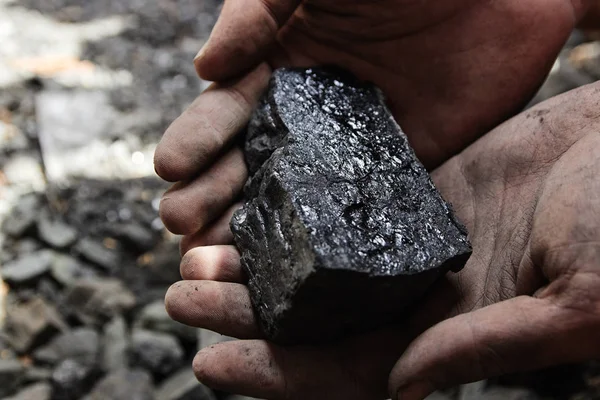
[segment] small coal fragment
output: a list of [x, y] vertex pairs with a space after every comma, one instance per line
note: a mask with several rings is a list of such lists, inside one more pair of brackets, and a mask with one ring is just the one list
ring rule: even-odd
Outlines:
[[15, 237], [20, 237], [33, 227], [38, 216], [41, 201], [38, 195], [33, 194], [22, 197], [19, 202], [15, 207], [8, 215], [2, 227], [4, 232], [10, 236]]
[[78, 328], [62, 334], [54, 338], [46, 345], [35, 350], [33, 356], [36, 361], [45, 364], [54, 365], [65, 359], [72, 359], [83, 365], [92, 365], [96, 363], [98, 359], [100, 348], [100, 341], [98, 333], [92, 329], [88, 328]]
[[7, 310], [7, 315], [5, 331], [8, 341], [13, 348], [19, 352], [23, 353], [34, 347], [47, 341], [54, 335], [60, 332], [66, 331], [68, 327], [54, 307], [48, 304], [40, 298], [35, 298], [26, 302], [11, 306]]
[[0, 273], [5, 281], [12, 285], [21, 285], [30, 283], [49, 271], [53, 260], [53, 252], [48, 250], [42, 250], [29, 254], [25, 255], [7, 264], [0, 268]]
[[25, 382], [29, 383], [33, 383], [41, 381], [49, 381], [51, 378], [53, 370], [49, 367], [31, 366], [27, 368], [23, 378]]
[[95, 325], [101, 325], [111, 319], [115, 316], [127, 311], [134, 307], [136, 303], [136, 299], [134, 295], [121, 281], [114, 279], [97, 278], [93, 280], [87, 279], [78, 280], [68, 291], [66, 297], [66, 305], [73, 314], [86, 324]]
[[130, 361], [136, 366], [153, 372], [156, 377], [164, 377], [172, 372], [182, 364], [184, 356], [184, 350], [180, 344], [174, 336], [167, 334], [138, 329], [132, 332]]
[[157, 235], [154, 234], [152, 230], [140, 224], [131, 222], [133, 223], [121, 224], [111, 224], [107, 230], [111, 237], [121, 240], [129, 245], [134, 247], [140, 250], [145, 251], [152, 249], [155, 245], [157, 241]]
[[472, 253], [466, 230], [455, 218], [449, 204], [444, 201], [387, 108], [378, 89], [334, 68], [278, 69], [272, 77], [269, 89], [251, 120], [246, 138], [245, 153], [251, 177], [245, 189], [246, 204], [232, 219], [232, 230], [249, 278], [251, 297], [262, 327], [269, 339], [283, 343], [307, 343], [327, 341], [356, 332], [368, 330], [399, 320], [403, 312], [426, 292], [436, 280], [450, 270], [459, 271]]
[[22, 378], [23, 373], [24, 369], [23, 365], [17, 360], [13, 359], [4, 360], [0, 359], [0, 398], [3, 398], [8, 395], [12, 394], [19, 384]]
[[85, 259], [101, 267], [108, 271], [111, 271], [117, 268], [120, 263], [120, 258], [119, 253], [111, 249], [107, 248], [101, 243], [90, 238], [81, 239], [75, 246], [74, 250]]
[[65, 248], [73, 244], [77, 239], [77, 230], [54, 216], [47, 210], [41, 213], [37, 226], [39, 238], [51, 246], [60, 249]]
[[125, 319], [119, 315], [114, 318], [105, 325], [103, 329], [101, 367], [106, 372], [113, 371], [125, 368], [128, 364], [129, 338], [127, 325]]
[[77, 259], [68, 255], [57, 253], [54, 257], [51, 267], [50, 274], [55, 281], [66, 287], [71, 287], [76, 283], [78, 279], [94, 277], [98, 275], [92, 267], [83, 263]]
[[53, 398], [57, 400], [74, 400], [78, 399], [89, 390], [98, 376], [98, 372], [94, 366], [87, 365], [83, 365], [76, 361], [71, 359], [66, 359], [59, 364], [52, 373]]

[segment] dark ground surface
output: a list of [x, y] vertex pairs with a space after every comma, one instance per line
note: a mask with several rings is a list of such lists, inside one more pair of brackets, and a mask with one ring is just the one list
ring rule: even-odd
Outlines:
[[[65, 84], [55, 72], [37, 69], [0, 88], [0, 218], [4, 219], [0, 236], [2, 273], [5, 283], [0, 285], [0, 399], [138, 399], [174, 400], [233, 399], [230, 395], [214, 393], [194, 383], [189, 364], [197, 348], [222, 340], [221, 336], [184, 327], [169, 320], [162, 303], [166, 288], [178, 278], [177, 238], [165, 232], [157, 216], [158, 200], [166, 185], [153, 176], [118, 181], [71, 177], [59, 185], [45, 178], [40, 146], [42, 128], [46, 123], [39, 103], [40, 96], [91, 90], [86, 84]], [[131, 78], [130, 84], [96, 86], [106, 96], [114, 124], [101, 136], [106, 144], [128, 143], [132, 151], [157, 142], [166, 127], [206, 85], [196, 78], [191, 62], [215, 20], [220, 2], [216, 0], [21, 0], [8, 4], [1, 0], [0, 19], [17, 9], [26, 18], [42, 18], [60, 28], [79, 27], [103, 18], [130, 16], [134, 24], [116, 34], [82, 41], [82, 47], [75, 57], [75, 68], [60, 66], [62, 73], [78, 74], [77, 66], [93, 66], [98, 70], [126, 70]], [[431, 396], [438, 399], [600, 399], [600, 364], [591, 363], [473, 384]], [[592, 81], [600, 77], [596, 42], [584, 43], [581, 35], [575, 35], [562, 55], [562, 61], [535, 101]], [[22, 50], [46, 60], [55, 53], [63, 57], [61, 41], [34, 53], [37, 43], [24, 41]], [[91, 129], [101, 124], [98, 111], [91, 102], [87, 126]], [[27, 32], [41, 30], [40, 23], [27, 25]], [[86, 166], [92, 176], [99, 166], [92, 164]], [[0, 68], [5, 60], [0, 47]], [[65, 109], [65, 116], [75, 113]]]

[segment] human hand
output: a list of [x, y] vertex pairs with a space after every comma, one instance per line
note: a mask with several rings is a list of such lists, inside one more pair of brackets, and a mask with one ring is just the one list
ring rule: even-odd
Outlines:
[[[538, 87], [589, 0], [508, 0], [492, 1], [457, 0], [435, 1], [392, 0], [227, 0], [213, 33], [196, 61], [197, 70], [203, 78], [220, 82], [205, 93], [170, 127], [157, 149], [155, 159], [156, 172], [165, 180], [178, 183], [168, 192], [161, 205], [161, 215], [168, 229], [175, 233], [188, 235], [183, 244], [184, 249], [200, 244], [217, 244], [228, 232], [211, 232], [211, 224], [217, 220], [227, 220], [231, 214], [231, 207], [246, 179], [241, 151], [230, 148], [234, 137], [245, 125], [258, 97], [266, 86], [270, 67], [321, 64], [336, 64], [379, 86], [386, 94], [390, 108], [408, 136], [420, 159], [430, 168], [437, 166], [522, 106]], [[232, 84], [228, 79], [241, 76], [241, 81]]]
[[233, 246], [222, 245], [196, 248], [186, 253], [180, 267], [184, 281], [174, 285], [167, 294], [167, 309], [174, 319], [187, 324], [209, 329], [245, 340], [222, 343], [200, 351], [194, 362], [194, 370], [201, 381], [215, 388], [270, 399], [347, 399], [368, 400], [387, 397], [386, 386], [389, 377], [389, 392], [395, 399], [421, 399], [435, 389], [506, 373], [600, 357], [597, 333], [600, 328], [600, 159], [597, 155], [600, 150], [598, 99], [600, 84], [595, 84], [543, 103], [500, 126], [435, 171], [432, 177], [445, 198], [453, 203], [458, 217], [468, 226], [474, 250], [473, 255], [463, 271], [440, 282], [423, 304], [402, 327], [353, 338], [331, 346], [315, 347], [281, 347], [262, 340], [251, 306], [238, 254]]
[[550, 100], [512, 119], [484, 137], [434, 172], [434, 180], [445, 198], [454, 204], [457, 213], [469, 230], [474, 252], [465, 269], [458, 274], [446, 276], [458, 296], [448, 319], [430, 328], [411, 343], [394, 368], [390, 380], [390, 393], [400, 399], [421, 399], [434, 390], [499, 375], [600, 358], [600, 216], [600, 116], [598, 112], [600, 84], [593, 84]]
[[430, 1], [398, 0], [228, 0], [210, 38], [196, 59], [196, 66], [201, 78], [220, 82], [242, 74], [265, 60], [271, 67], [334, 64], [349, 70], [362, 79], [374, 82], [386, 94], [390, 109], [407, 134], [419, 157], [427, 167], [433, 168], [461, 150], [472, 141], [511, 115], [527, 102], [541, 83], [578, 19], [590, 1], [586, 0], [516, 0], [484, 1], [462, 0]]

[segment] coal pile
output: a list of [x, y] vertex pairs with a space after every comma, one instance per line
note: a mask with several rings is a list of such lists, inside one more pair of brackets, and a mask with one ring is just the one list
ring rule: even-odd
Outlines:
[[166, 233], [158, 217], [158, 201], [166, 187], [155, 179], [119, 182], [83, 181], [73, 188], [25, 196], [1, 227], [8, 237], [2, 250], [0, 273], [7, 287], [6, 314], [0, 334], [0, 398], [47, 400], [174, 400], [193, 399], [204, 400], [227, 399], [226, 395], [214, 393], [197, 382], [191, 369], [191, 362], [199, 347], [223, 340], [220, 335], [182, 325], [170, 319], [164, 307], [164, 295], [168, 287], [179, 279], [179, 261], [178, 238]]

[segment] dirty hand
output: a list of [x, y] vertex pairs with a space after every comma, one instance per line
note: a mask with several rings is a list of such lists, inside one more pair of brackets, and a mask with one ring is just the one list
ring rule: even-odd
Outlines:
[[270, 68], [287, 65], [337, 64], [378, 85], [386, 94], [393, 114], [408, 135], [420, 159], [430, 168], [439, 165], [523, 105], [541, 82], [586, 5], [587, 0], [508, 0], [492, 1], [457, 0], [435, 1], [393, 0], [227, 0], [220, 19], [196, 63], [200, 75], [206, 79], [220, 81], [203, 94], [167, 131], [156, 152], [155, 161], [156, 170], [161, 177], [177, 184], [170, 190], [161, 206], [161, 213], [168, 228], [175, 233], [189, 235], [184, 246], [221, 243], [228, 233], [212, 229], [212, 222], [229, 219], [232, 204], [246, 178], [241, 151], [231, 148], [234, 137], [244, 127], [257, 100], [267, 83]]
[[[271, 67], [335, 64], [350, 70], [361, 78], [372, 81], [386, 93], [393, 115], [409, 135], [413, 146], [426, 166], [433, 168], [461, 150], [474, 139], [494, 126], [522, 106], [538, 87], [589, 0], [511, 0], [489, 1], [463, 0], [428, 1], [400, 0], [226, 0], [221, 16], [211, 36], [196, 60], [197, 70], [203, 79], [222, 82], [241, 75], [266, 60]], [[188, 178], [196, 172], [158, 164], [164, 177], [176, 181]]]
[[238, 253], [233, 246], [223, 245], [194, 248], [185, 254], [180, 268], [184, 281], [174, 285], [166, 296], [167, 309], [173, 318], [186, 324], [209, 329], [245, 340], [222, 343], [200, 351], [194, 362], [195, 373], [202, 382], [219, 389], [270, 399], [344, 399], [369, 400], [387, 397], [388, 392], [394, 399], [422, 400], [432, 390], [501, 374], [600, 357], [597, 334], [600, 330], [600, 160], [600, 117], [599, 113], [600, 84], [594, 84], [553, 99], [504, 123], [433, 172], [434, 181], [469, 230], [474, 252], [464, 270], [443, 280], [402, 328], [359, 336], [331, 346], [319, 347], [281, 347], [262, 340], [250, 302]]

